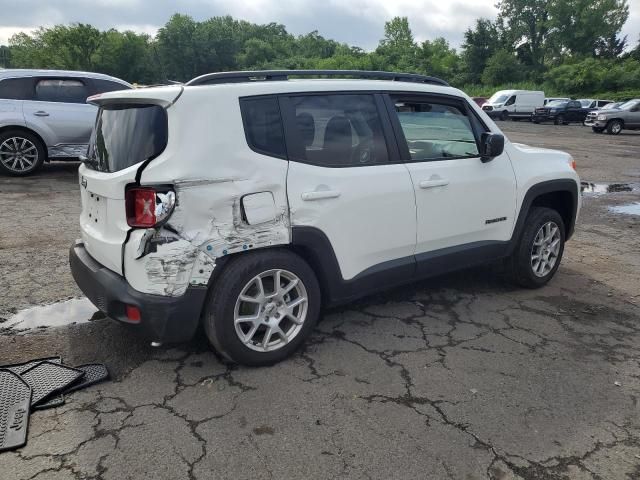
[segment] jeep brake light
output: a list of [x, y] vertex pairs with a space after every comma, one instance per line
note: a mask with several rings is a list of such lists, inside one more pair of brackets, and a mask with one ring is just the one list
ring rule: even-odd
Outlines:
[[125, 203], [127, 222], [129, 226], [139, 228], [150, 228], [161, 225], [168, 219], [172, 212], [175, 205], [175, 193], [170, 190], [160, 191], [152, 187], [133, 187], [126, 190], [125, 197]]
[[572, 158], [570, 158], [569, 163], [572, 169], [577, 171], [577, 166], [576, 161]]

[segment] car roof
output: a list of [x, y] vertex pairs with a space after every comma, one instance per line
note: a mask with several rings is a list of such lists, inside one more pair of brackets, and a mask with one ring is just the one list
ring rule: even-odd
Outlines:
[[299, 94], [325, 92], [367, 92], [432, 93], [467, 97], [465, 93], [453, 87], [420, 83], [382, 80], [332, 79], [296, 79], [284, 81], [259, 81], [190, 86], [184, 85], [161, 86], [130, 90], [104, 93], [90, 98], [91, 102], [98, 104], [126, 99], [149, 100], [155, 99], [170, 103], [178, 95], [192, 96], [219, 95], [237, 97], [277, 94]]
[[57, 77], [61, 76], [70, 77], [80, 77], [96, 79], [109, 80], [124, 84], [132, 87], [132, 85], [125, 81], [105, 74], [91, 72], [64, 70], [32, 69], [0, 69], [0, 79], [6, 78], [27, 77]]

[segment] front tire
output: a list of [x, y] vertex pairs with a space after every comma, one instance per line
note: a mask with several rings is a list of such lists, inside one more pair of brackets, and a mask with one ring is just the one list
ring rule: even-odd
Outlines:
[[10, 130], [0, 134], [0, 172], [14, 176], [25, 176], [33, 173], [41, 167], [46, 157], [46, 151], [44, 145], [38, 137], [31, 133], [20, 130]]
[[619, 120], [613, 120], [608, 123], [607, 128], [607, 132], [612, 135], [616, 135], [620, 134], [623, 128], [623, 123]]
[[555, 118], [554, 123], [556, 125], [562, 124], [564, 125], [565, 123], [564, 116], [560, 114]]
[[321, 297], [318, 281], [313, 271], [303, 259], [294, 253], [284, 250], [269, 249], [248, 253], [242, 253], [227, 266], [213, 285], [206, 302], [203, 321], [206, 334], [213, 347], [228, 360], [250, 366], [265, 366], [279, 362], [297, 350], [313, 330], [320, 313]]
[[509, 114], [506, 110], [502, 112], [500, 116], [500, 120], [505, 121], [507, 121], [509, 118]]
[[509, 261], [509, 268], [513, 281], [524, 288], [539, 288], [547, 284], [555, 274], [560, 265], [564, 249], [565, 237], [565, 226], [561, 216], [557, 211], [544, 207], [533, 207], [529, 213], [525, 221], [526, 226], [521, 236], [518, 244]]

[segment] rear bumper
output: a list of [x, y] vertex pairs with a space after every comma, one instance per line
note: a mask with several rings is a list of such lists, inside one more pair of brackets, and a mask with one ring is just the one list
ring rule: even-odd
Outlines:
[[[142, 293], [135, 290], [128, 284], [125, 278], [101, 265], [89, 255], [82, 242], [77, 241], [70, 249], [69, 256], [71, 271], [75, 281], [83, 292], [96, 307], [108, 316], [121, 322], [131, 324], [140, 329], [154, 342], [178, 342], [187, 341], [192, 338], [197, 328], [207, 292], [206, 287], [188, 287], [186, 293], [179, 297], [169, 297]], [[136, 306], [141, 311], [141, 321], [135, 324], [126, 317], [126, 305]]]

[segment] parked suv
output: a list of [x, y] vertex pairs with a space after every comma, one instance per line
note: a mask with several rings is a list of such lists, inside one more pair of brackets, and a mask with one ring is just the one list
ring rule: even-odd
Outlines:
[[585, 125], [591, 126], [593, 131], [597, 133], [601, 133], [606, 129], [609, 134], [616, 135], [620, 133], [623, 129], [636, 130], [640, 130], [640, 99], [634, 99], [613, 108], [608, 108], [590, 113], [585, 122]]
[[577, 122], [581, 123], [585, 121], [587, 115], [592, 109], [583, 107], [580, 101], [575, 100], [565, 101], [559, 100], [550, 102], [545, 107], [537, 108], [532, 116], [532, 121], [536, 124], [547, 121], [553, 121], [554, 124], [559, 125], [559, 124], [566, 125]]
[[[183, 85], [106, 93], [89, 99], [100, 108], [87, 159], [79, 170], [82, 211], [80, 218], [81, 237], [70, 249], [71, 270], [79, 287], [100, 310], [110, 317], [145, 330], [153, 342], [188, 341], [201, 323], [210, 341], [223, 356], [251, 366], [270, 364], [290, 355], [311, 334], [322, 306], [340, 304], [373, 292], [450, 271], [499, 260], [518, 284], [532, 288], [544, 286], [558, 270], [566, 240], [571, 237], [580, 203], [578, 177], [570, 154], [509, 143], [491, 119], [464, 93], [433, 77], [394, 73], [342, 71], [271, 71], [208, 74]], [[332, 78], [288, 80], [292, 77], [324, 76]]]
[[33, 173], [45, 162], [53, 159], [76, 158], [86, 154], [88, 142], [98, 109], [94, 106], [86, 104], [87, 97], [99, 93], [133, 88], [130, 84], [116, 78], [100, 74], [73, 71], [0, 69], [0, 172], [12, 175], [27, 175]]

